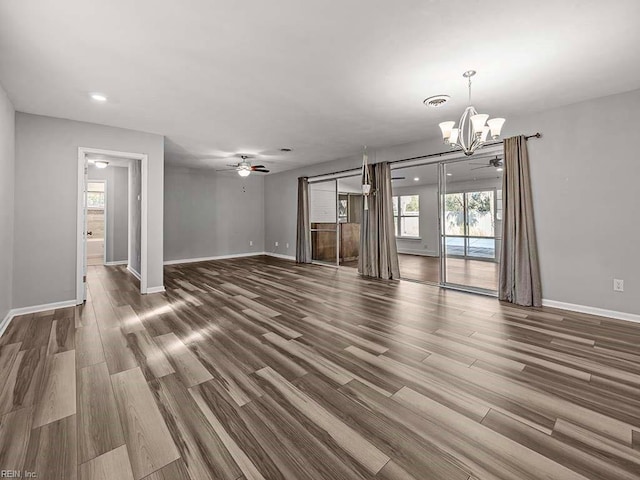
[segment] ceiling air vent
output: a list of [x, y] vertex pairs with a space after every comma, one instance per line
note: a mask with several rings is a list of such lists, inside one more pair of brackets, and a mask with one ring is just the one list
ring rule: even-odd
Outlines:
[[448, 95], [435, 95], [437, 96], [432, 96], [425, 99], [423, 103], [428, 107], [435, 108], [440, 107], [450, 100], [450, 96]]

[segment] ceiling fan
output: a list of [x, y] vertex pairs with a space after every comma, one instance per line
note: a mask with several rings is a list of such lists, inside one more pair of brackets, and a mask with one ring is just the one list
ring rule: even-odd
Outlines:
[[497, 157], [493, 159], [490, 159], [488, 164], [474, 163], [469, 163], [472, 165], [481, 165], [481, 166], [474, 168], [470, 170], [475, 170], [485, 168], [490, 168], [492, 167], [497, 169], [497, 171], [502, 171], [503, 165], [502, 159], [498, 157]]
[[266, 169], [264, 165], [251, 165], [251, 162], [247, 159], [251, 158], [247, 155], [239, 155], [241, 161], [236, 164], [230, 164], [226, 165], [233, 168], [218, 170], [216, 171], [237, 171], [240, 176], [244, 177], [249, 176], [253, 172], [265, 173], [269, 173], [269, 170]]

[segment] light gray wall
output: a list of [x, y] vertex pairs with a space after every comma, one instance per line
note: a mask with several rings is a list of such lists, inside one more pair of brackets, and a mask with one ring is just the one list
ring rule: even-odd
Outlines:
[[[539, 246], [544, 299], [631, 313], [640, 314], [640, 256], [637, 251], [640, 240], [640, 224], [636, 210], [640, 204], [640, 162], [633, 146], [638, 124], [637, 113], [640, 109], [640, 89], [632, 92], [605, 97], [547, 111], [507, 119], [503, 136], [541, 132], [544, 138], [529, 140], [529, 149], [536, 224]], [[297, 176], [321, 174], [360, 166], [360, 155], [268, 176], [265, 181], [265, 242], [268, 249], [277, 241], [282, 245], [289, 241], [291, 247], [295, 246], [296, 218], [296, 180]], [[437, 136], [438, 128], [433, 124], [434, 137], [421, 141], [377, 150], [373, 161], [392, 160], [439, 152], [446, 150]], [[625, 293], [612, 292], [613, 277], [625, 280]], [[294, 247], [284, 252], [281, 246], [277, 253], [295, 254]]]
[[[24, 307], [76, 299], [76, 239], [78, 146], [128, 152], [149, 154], [148, 199], [148, 287], [162, 286], [164, 138], [158, 135], [88, 123], [21, 113], [16, 113], [15, 220], [13, 290], [13, 308]], [[43, 247], [42, 238], [46, 233], [48, 244]]]
[[168, 168], [165, 177], [165, 261], [211, 257], [239, 253], [260, 252], [264, 251], [264, 177], [255, 173], [245, 178], [230, 174], [221, 175], [206, 170], [172, 169]]
[[[533, 132], [540, 131], [545, 137], [529, 141], [534, 206], [541, 265], [544, 298], [559, 301], [631, 313], [640, 314], [640, 222], [637, 215], [640, 202], [640, 160], [633, 143], [638, 134], [638, 113], [640, 109], [640, 89], [629, 93], [610, 96], [516, 119], [508, 125], [507, 133]], [[624, 279], [625, 292], [612, 292], [613, 278]]]
[[106, 208], [105, 256], [107, 262], [118, 262], [127, 261], [128, 255], [128, 168], [119, 166], [112, 166], [102, 169], [90, 165], [88, 171], [88, 179], [93, 180], [106, 180], [107, 189], [106, 194], [107, 210]]
[[141, 187], [142, 186], [141, 165], [140, 161], [130, 160], [130, 167], [129, 188], [131, 192], [131, 202], [129, 205], [129, 214], [131, 218], [131, 230], [129, 233], [131, 250], [129, 253], [129, 261], [128, 266], [139, 275], [141, 274], [141, 228], [142, 224], [141, 211], [141, 196], [142, 192]]
[[12, 290], [14, 231], [14, 182], [15, 160], [15, 112], [13, 106], [2, 87], [0, 85], [0, 323], [12, 307]]

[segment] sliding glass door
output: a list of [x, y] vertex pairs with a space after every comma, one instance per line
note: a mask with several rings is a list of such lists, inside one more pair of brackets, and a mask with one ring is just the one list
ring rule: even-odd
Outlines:
[[441, 209], [442, 283], [448, 285], [480, 290], [497, 291], [499, 251], [502, 218], [501, 203], [502, 167], [498, 161], [492, 162], [482, 158], [467, 160], [441, 163], [440, 193]]
[[338, 211], [337, 188], [337, 181], [333, 179], [327, 181], [312, 183], [309, 185], [310, 207], [310, 218], [312, 253], [312, 261], [334, 265], [338, 265]]
[[352, 267], [357, 267], [360, 247], [360, 228], [363, 204], [360, 175], [310, 183], [309, 187], [310, 205], [310, 219], [312, 251], [312, 260], [319, 263]]

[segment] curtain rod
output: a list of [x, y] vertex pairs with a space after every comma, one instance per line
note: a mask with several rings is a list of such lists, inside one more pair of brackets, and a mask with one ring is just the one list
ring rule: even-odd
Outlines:
[[[422, 159], [438, 157], [458, 152], [462, 152], [462, 149], [448, 151], [424, 155], [389, 161], [388, 164], [394, 164]], [[316, 178], [346, 173], [361, 170], [361, 166], [344, 170], [315, 175], [307, 177], [310, 180]], [[528, 140], [532, 138], [541, 138], [541, 133], [537, 132], [534, 134], [525, 136], [525, 140]], [[486, 143], [482, 146], [493, 146], [501, 144], [502, 140], [493, 142]]]

